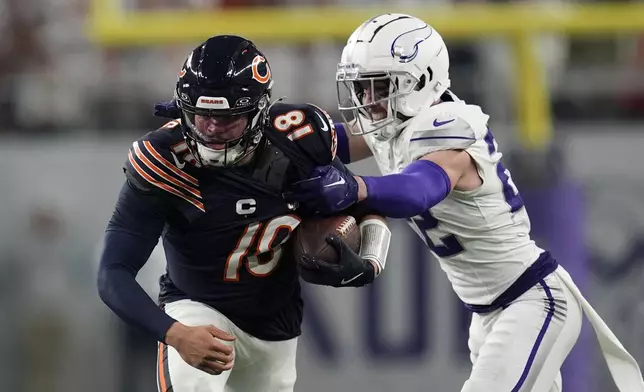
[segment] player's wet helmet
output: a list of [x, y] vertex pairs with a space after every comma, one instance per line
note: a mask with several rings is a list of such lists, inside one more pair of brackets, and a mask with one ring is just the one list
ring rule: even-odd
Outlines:
[[194, 49], [185, 62], [176, 85], [175, 98], [182, 113], [182, 120], [185, 139], [196, 158], [203, 166], [231, 166], [239, 163], [257, 148], [262, 139], [262, 126], [267, 114], [273, 81], [269, 65], [265, 57], [250, 40], [238, 36], [222, 35], [212, 37]]

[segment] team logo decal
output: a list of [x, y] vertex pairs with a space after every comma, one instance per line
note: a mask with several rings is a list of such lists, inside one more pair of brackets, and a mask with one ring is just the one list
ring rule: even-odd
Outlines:
[[[264, 57], [258, 55], [253, 59], [251, 68], [252, 70], [252, 78], [263, 84], [267, 83], [271, 77], [271, 72], [267, 62]], [[262, 73], [260, 70], [263, 70], [263, 75]]]

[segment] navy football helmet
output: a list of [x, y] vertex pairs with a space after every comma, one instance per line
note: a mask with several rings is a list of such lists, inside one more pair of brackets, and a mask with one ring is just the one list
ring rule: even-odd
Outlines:
[[238, 164], [256, 149], [262, 141], [262, 130], [268, 110], [273, 82], [270, 67], [265, 57], [252, 42], [240, 36], [222, 35], [210, 38], [193, 50], [183, 65], [176, 85], [175, 100], [181, 111], [182, 125], [184, 136], [195, 158], [204, 166], [230, 166]]

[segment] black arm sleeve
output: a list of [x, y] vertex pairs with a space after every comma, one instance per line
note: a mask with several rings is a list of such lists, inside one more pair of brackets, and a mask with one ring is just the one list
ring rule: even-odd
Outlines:
[[121, 191], [112, 217], [106, 230], [99, 268], [97, 283], [100, 297], [108, 307], [129, 325], [140, 328], [155, 336], [157, 340], [163, 342], [167, 331], [175, 321], [156, 305], [136, 281], [136, 275], [146, 262], [157, 243], [165, 223], [162, 203], [154, 193], [145, 194], [135, 189], [127, 180]]

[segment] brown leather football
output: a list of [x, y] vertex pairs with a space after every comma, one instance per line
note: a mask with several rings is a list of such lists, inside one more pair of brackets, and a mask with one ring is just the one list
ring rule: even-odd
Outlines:
[[342, 216], [335, 216], [327, 218], [303, 221], [296, 230], [293, 243], [294, 249], [294, 256], [298, 262], [303, 254], [307, 254], [317, 259], [328, 263], [335, 264], [339, 263], [339, 256], [333, 247], [326, 242], [325, 238], [332, 234], [337, 234], [355, 253], [359, 252], [361, 239], [358, 225], [354, 217], [347, 215]]

